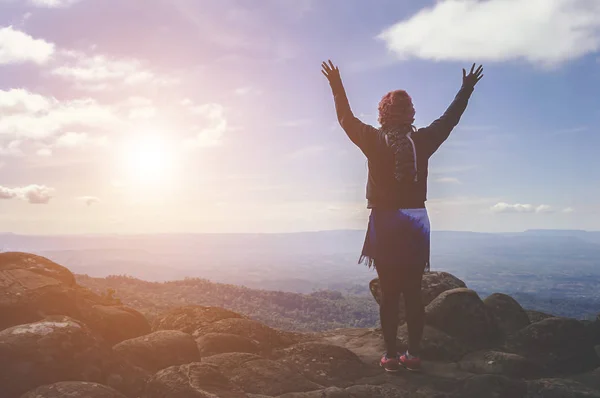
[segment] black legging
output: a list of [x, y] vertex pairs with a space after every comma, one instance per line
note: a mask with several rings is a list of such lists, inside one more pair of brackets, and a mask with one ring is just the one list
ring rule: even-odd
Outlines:
[[411, 355], [419, 355], [420, 347], [424, 326], [424, 308], [421, 293], [421, 285], [423, 270], [413, 266], [408, 272], [401, 268], [397, 263], [389, 262], [378, 263], [376, 260], [375, 265], [378, 275], [381, 289], [380, 306], [380, 319], [387, 352], [392, 357], [397, 351], [396, 342], [399, 319], [399, 302], [401, 294], [404, 298], [408, 331], [409, 351]]

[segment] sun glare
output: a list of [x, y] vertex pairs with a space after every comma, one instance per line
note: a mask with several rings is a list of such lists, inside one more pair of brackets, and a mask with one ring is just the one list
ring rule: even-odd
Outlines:
[[147, 134], [137, 134], [131, 138], [124, 147], [124, 151], [123, 156], [125, 160], [125, 167], [130, 179], [138, 183], [153, 183], [162, 180], [166, 177], [173, 162], [171, 151], [167, 142], [161, 134], [149, 133]]

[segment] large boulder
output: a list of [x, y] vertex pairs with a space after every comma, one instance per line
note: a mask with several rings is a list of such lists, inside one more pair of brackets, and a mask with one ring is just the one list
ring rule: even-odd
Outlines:
[[274, 329], [257, 321], [244, 318], [227, 318], [207, 325], [195, 331], [193, 336], [200, 337], [210, 333], [224, 333], [237, 335], [246, 337], [257, 343], [261, 351], [266, 351], [289, 346], [298, 342], [299, 339], [296, 333], [282, 331]]
[[494, 351], [478, 351], [469, 354], [462, 358], [458, 364], [460, 369], [464, 370], [471, 373], [482, 374], [496, 374], [516, 378], [529, 378], [534, 377], [539, 374], [539, 370], [536, 364], [529, 360], [517, 354]]
[[76, 303], [76, 285], [74, 276], [69, 270], [43, 257], [24, 253], [6, 252], [8, 253], [0, 253], [0, 330], [13, 326], [37, 321], [49, 315], [64, 315], [75, 316], [79, 314]]
[[[428, 325], [425, 325], [420, 347], [420, 355], [423, 359], [430, 360], [442, 360], [455, 361], [461, 358], [467, 351], [466, 347], [455, 339], [447, 334]], [[399, 350], [402, 351], [408, 349], [408, 329], [406, 323], [398, 329], [398, 334]]]
[[593, 389], [600, 391], [600, 366], [594, 370], [581, 374], [572, 376], [571, 379], [579, 382]]
[[552, 378], [534, 380], [527, 382], [527, 388], [528, 392], [525, 398], [600, 398], [600, 391], [588, 388], [584, 385], [572, 380]]
[[200, 361], [200, 355], [196, 343], [191, 335], [180, 331], [172, 330], [162, 330], [147, 335], [124, 341], [114, 346], [113, 350], [132, 364], [153, 372], [172, 366], [177, 365]]
[[[446, 272], [432, 272], [423, 275], [421, 287], [423, 303], [426, 306], [438, 296], [445, 291], [458, 288], [465, 288], [466, 286], [463, 281]], [[378, 304], [380, 304], [381, 290], [379, 279], [376, 278], [370, 281], [369, 287], [372, 294]], [[400, 323], [404, 322], [406, 318], [404, 303], [403, 299], [400, 299], [399, 316]]]
[[526, 313], [531, 324], [532, 323], [538, 322], [545, 319], [554, 317], [553, 315], [538, 311], [534, 310], [525, 310]]
[[187, 364], [169, 367], [158, 372], [148, 383], [145, 396], [147, 398], [246, 398], [247, 396], [241, 389], [232, 383], [213, 366], [196, 362]]
[[426, 323], [438, 329], [459, 340], [464, 344], [474, 347], [483, 347], [491, 345], [496, 342], [500, 334], [498, 327], [494, 319], [475, 291], [464, 288], [459, 288], [443, 292], [426, 307]]
[[359, 378], [373, 375], [373, 369], [369, 367], [354, 353], [346, 348], [330, 344], [315, 342], [308, 342], [294, 345], [278, 352], [277, 355], [279, 362], [290, 366], [300, 372], [308, 379], [318, 384], [325, 386], [346, 386], [350, 385]]
[[202, 357], [231, 352], [250, 353], [256, 353], [260, 351], [259, 347], [257, 343], [243, 336], [225, 333], [208, 333], [196, 339], [196, 341], [200, 354]]
[[85, 321], [91, 329], [102, 336], [109, 344], [113, 345], [122, 341], [149, 334], [151, 330], [149, 322], [142, 314], [135, 310], [125, 306], [119, 305], [110, 306], [104, 305], [92, 305], [85, 318]]
[[525, 398], [527, 393], [527, 386], [525, 382], [508, 378], [500, 375], [489, 375], [487, 374], [474, 376], [466, 380], [460, 395], [461, 398], [478, 398], [482, 397], [497, 398]]
[[65, 315], [84, 322], [95, 332], [112, 344], [116, 343], [124, 339], [132, 338], [149, 332], [149, 325], [145, 317], [135, 310], [122, 306], [114, 307], [110, 300], [76, 284], [73, 274], [66, 268], [43, 257], [26, 253], [9, 252], [0, 254], [0, 330], [13, 326], [38, 321], [49, 315]]
[[231, 382], [238, 386], [247, 393], [262, 394], [269, 396], [275, 396], [291, 392], [303, 392], [315, 390], [322, 388], [322, 386], [309, 380], [303, 375], [293, 368], [284, 364], [272, 360], [261, 358], [245, 361], [227, 368], [223, 367], [218, 369], [229, 378]]
[[495, 320], [498, 326], [505, 336], [508, 336], [529, 325], [530, 323], [529, 317], [525, 311], [515, 299], [507, 295], [499, 293], [495, 293], [484, 299], [483, 302]]
[[581, 373], [593, 369], [599, 365], [600, 360], [596, 355], [592, 341], [584, 324], [578, 320], [566, 318], [548, 318], [541, 321], [533, 323], [516, 333], [507, 340], [506, 347], [509, 351], [522, 355], [535, 361], [547, 375], [557, 375]]
[[266, 359], [258, 355], [246, 353], [226, 353], [212, 356], [203, 359], [203, 363], [214, 365], [234, 383], [248, 393], [259, 394], [263, 394], [267, 396], [275, 396], [292, 392], [300, 392], [313, 391], [323, 387], [311, 381], [294, 369], [282, 363]]
[[218, 307], [211, 307], [196, 305], [180, 307], [168, 311], [156, 317], [152, 324], [152, 330], [179, 330], [186, 333], [193, 334], [198, 330], [202, 329], [215, 322], [231, 318], [244, 318], [240, 314]]
[[89, 382], [65, 381], [39, 387], [21, 396], [21, 398], [125, 398], [127, 397], [114, 389], [104, 385]]
[[41, 321], [11, 327], [0, 332], [0, 398], [12, 398], [39, 386], [68, 380], [73, 381], [88, 381], [106, 384], [117, 389], [127, 395], [137, 394], [144, 383], [145, 374], [138, 371], [114, 355], [104, 341], [95, 337], [86, 325], [69, 317], [59, 316], [50, 316]]

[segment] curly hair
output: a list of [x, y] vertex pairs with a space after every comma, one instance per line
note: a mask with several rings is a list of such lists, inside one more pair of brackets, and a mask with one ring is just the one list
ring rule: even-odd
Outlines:
[[383, 128], [392, 128], [402, 126], [411, 126], [414, 122], [415, 110], [411, 98], [405, 90], [397, 90], [396, 91], [392, 91], [383, 96], [378, 106], [379, 114], [378, 120], [382, 127]]

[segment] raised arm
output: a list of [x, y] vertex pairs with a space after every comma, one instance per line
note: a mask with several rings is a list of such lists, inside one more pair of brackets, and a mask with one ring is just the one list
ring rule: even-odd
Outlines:
[[368, 156], [375, 141], [377, 130], [373, 127], [362, 122], [354, 116], [349, 104], [345, 90], [343, 85], [338, 67], [334, 66], [332, 62], [328, 61], [330, 63], [322, 62], [322, 72], [328, 80], [333, 94], [338, 121], [352, 142], [360, 148], [366, 156]]
[[442, 116], [425, 129], [424, 134], [424, 142], [427, 147], [427, 151], [431, 156], [447, 138], [451, 132], [458, 123], [468, 104], [468, 101], [477, 83], [483, 76], [483, 68], [480, 64], [476, 71], [474, 63], [469, 74], [463, 68], [463, 83], [461, 88], [450, 105]]

